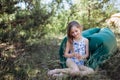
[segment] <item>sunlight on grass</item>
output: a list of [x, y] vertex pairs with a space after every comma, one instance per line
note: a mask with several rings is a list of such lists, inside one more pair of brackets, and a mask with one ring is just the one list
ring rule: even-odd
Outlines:
[[36, 77], [36, 75], [41, 71], [38, 69], [32, 69], [28, 71], [27, 72], [29, 77]]
[[65, 36], [64, 34], [47, 34], [49, 35], [45, 35], [43, 38], [39, 39], [34, 38], [34, 39], [29, 38], [27, 41], [28, 44], [31, 45], [37, 44], [41, 44], [44, 45], [42, 44], [51, 45], [60, 45], [61, 41]]
[[14, 75], [12, 74], [7, 74], [4, 76], [4, 80], [14, 80]]
[[[116, 40], [118, 41], [116, 42], [120, 43], [120, 38]], [[120, 46], [120, 44], [116, 44], [118, 45], [119, 48]]]

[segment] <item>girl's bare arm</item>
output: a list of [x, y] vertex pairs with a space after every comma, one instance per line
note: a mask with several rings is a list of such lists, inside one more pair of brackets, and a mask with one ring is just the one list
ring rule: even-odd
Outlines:
[[74, 57], [74, 53], [69, 54], [70, 48], [71, 45], [69, 41], [67, 41], [66, 46], [66, 47], [64, 55], [66, 58]]
[[85, 53], [86, 51], [86, 55], [82, 58], [87, 58], [89, 55], [89, 40], [86, 38], [85, 42], [86, 46]]

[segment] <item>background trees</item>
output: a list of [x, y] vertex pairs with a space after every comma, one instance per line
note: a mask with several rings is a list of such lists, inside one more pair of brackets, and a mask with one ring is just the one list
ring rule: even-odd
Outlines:
[[[54, 34], [59, 33], [65, 33], [65, 28], [67, 23], [72, 20], [77, 20], [83, 25], [85, 29], [92, 27], [96, 27], [96, 26], [100, 27], [105, 26], [105, 20], [112, 14], [118, 12], [118, 9], [114, 7], [116, 5], [112, 1], [106, 0], [97, 1], [95, 0], [91, 1], [85, 0], [80, 1], [78, 0], [51, 0], [47, 1], [43, 0], [9, 0], [7, 1], [1, 0], [0, 7], [1, 5], [0, 14], [0, 28], [1, 42], [6, 42], [19, 41], [26, 42], [28, 39], [28, 41], [34, 38], [42, 38], [45, 34], [50, 33]], [[23, 6], [20, 5], [23, 4], [25, 8], [23, 10]], [[19, 3], [19, 7], [18, 5]]]

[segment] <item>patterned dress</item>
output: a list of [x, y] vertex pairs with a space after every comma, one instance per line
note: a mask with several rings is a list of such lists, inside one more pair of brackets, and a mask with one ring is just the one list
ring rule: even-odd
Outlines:
[[[74, 53], [79, 54], [82, 56], [84, 56], [86, 52], [85, 51], [86, 48], [85, 39], [83, 36], [82, 39], [79, 41], [75, 41], [74, 39], [73, 43], [73, 47]], [[73, 61], [78, 65], [84, 65], [84, 60], [82, 59], [79, 60], [75, 57], [73, 57], [69, 59], [73, 59], [71, 60]]]

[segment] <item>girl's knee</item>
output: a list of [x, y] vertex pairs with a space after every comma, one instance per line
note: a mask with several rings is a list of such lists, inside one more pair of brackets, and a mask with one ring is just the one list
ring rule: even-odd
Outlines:
[[90, 71], [88, 72], [94, 73], [94, 70], [91, 68], [87, 69]]
[[73, 76], [76, 76], [80, 74], [80, 70], [78, 69], [73, 69], [70, 74]]
[[92, 73], [96, 72], [91, 68], [90, 71]]
[[91, 68], [87, 68], [89, 69], [84, 72], [87, 74], [94, 74], [95, 71]]

